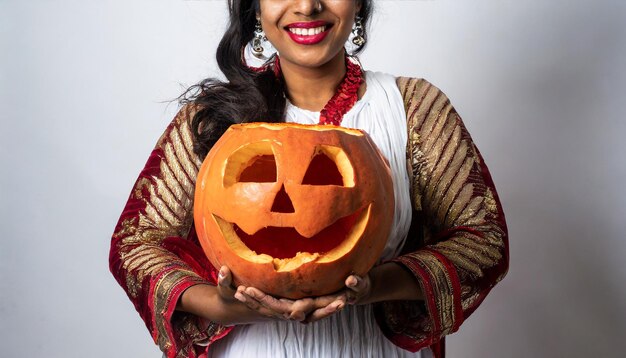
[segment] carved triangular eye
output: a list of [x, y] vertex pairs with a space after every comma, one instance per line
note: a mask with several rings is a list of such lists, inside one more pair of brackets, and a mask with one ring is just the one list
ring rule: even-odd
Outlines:
[[252, 182], [259, 183], [276, 182], [277, 178], [277, 170], [274, 155], [260, 155], [251, 159], [249, 164], [244, 169], [239, 176], [239, 182]]
[[305, 185], [332, 185], [343, 186], [343, 177], [336, 163], [328, 156], [323, 152], [318, 152], [311, 161], [304, 177], [302, 184]]

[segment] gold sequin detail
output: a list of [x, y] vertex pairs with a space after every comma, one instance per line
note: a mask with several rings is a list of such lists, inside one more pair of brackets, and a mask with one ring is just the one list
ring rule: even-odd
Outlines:
[[[454, 265], [461, 280], [462, 287], [467, 288], [471, 281], [466, 286], [465, 281], [483, 277], [485, 270], [496, 265], [502, 260], [505, 247], [503, 242], [504, 232], [496, 221], [500, 213], [492, 190], [484, 184], [480, 166], [480, 157], [461, 120], [448, 99], [439, 89], [422, 79], [399, 78], [398, 84], [405, 101], [409, 139], [407, 151], [407, 166], [410, 171], [412, 201], [414, 209], [425, 211], [426, 224], [423, 230], [426, 244], [431, 243], [429, 226], [437, 231], [457, 227], [468, 227], [482, 235], [477, 235], [461, 230], [452, 237], [431, 246], [446, 257]], [[469, 307], [479, 294], [464, 289], [462, 296], [462, 306]], [[433, 259], [420, 256], [426, 266], [435, 267]], [[443, 277], [433, 269], [433, 273], [442, 288]], [[441, 299], [441, 309], [452, 310], [445, 299]], [[452, 311], [441, 313], [443, 322], [446, 317], [452, 315]]]
[[493, 193], [489, 187], [486, 191], [485, 196], [485, 205], [488, 211], [493, 215], [496, 216], [498, 211], [496, 201], [494, 197]]
[[465, 310], [469, 309], [469, 308], [474, 306], [474, 304], [480, 296], [480, 294], [479, 292], [475, 292], [466, 297], [464, 301], [462, 303], [462, 309]]
[[[139, 240], [128, 239], [128, 243], [135, 241], [157, 243], [164, 238], [170, 236], [184, 236], [189, 231], [192, 219], [193, 196], [195, 188], [195, 182], [200, 161], [190, 150], [193, 146], [191, 135], [187, 133], [189, 128], [184, 116], [188, 111], [182, 110], [175, 120], [175, 124], [170, 131], [161, 137], [158, 147], [162, 148], [164, 156], [160, 163], [160, 172], [158, 176], [139, 179], [135, 187], [134, 196], [144, 201], [146, 206], [144, 210], [139, 216], [137, 227], [140, 236]], [[179, 130], [178, 126], [183, 127], [185, 131]]]
[[128, 293], [131, 297], [136, 298], [141, 287], [135, 276], [131, 275], [126, 275], [126, 284]]
[[122, 256], [124, 263], [124, 268], [129, 271], [137, 270], [137, 279], [140, 283], [146, 276], [150, 276], [158, 273], [163, 268], [172, 264], [171, 255], [168, 251], [160, 247], [143, 245], [135, 248]]
[[[133, 189], [131, 199], [143, 201], [145, 206], [138, 215], [123, 221], [113, 237], [121, 239], [118, 250], [125, 274], [127, 290], [131, 297], [138, 297], [142, 289], [142, 284], [145, 280], [154, 278], [169, 268], [176, 267], [159, 279], [154, 289], [154, 311], [157, 333], [157, 342], [163, 351], [173, 347], [166, 330], [169, 323], [165, 321], [165, 313], [169, 306], [172, 289], [182, 281], [190, 279], [205, 282], [200, 277], [189, 269], [185, 262], [160, 245], [163, 239], [171, 236], [186, 237], [191, 228], [193, 217], [193, 198], [195, 187], [195, 180], [201, 161], [193, 152], [193, 142], [188, 121], [195, 107], [188, 105], [181, 110], [174, 120], [171, 127], [161, 136], [157, 144], [155, 154], [160, 156], [159, 171], [156, 175], [140, 178]], [[192, 332], [194, 328], [188, 322], [184, 332]], [[206, 337], [206, 333], [192, 336], [197, 338]]]
[[113, 236], [115, 238], [128, 237], [126, 236], [134, 235], [136, 232], [138, 219], [134, 217], [132, 218], [128, 218], [122, 221], [120, 228]]

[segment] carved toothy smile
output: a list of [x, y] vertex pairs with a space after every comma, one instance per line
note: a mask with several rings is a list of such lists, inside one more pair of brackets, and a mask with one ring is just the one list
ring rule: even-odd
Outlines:
[[243, 258], [253, 262], [262, 263], [273, 262], [276, 271], [289, 271], [305, 263], [319, 259], [319, 262], [330, 262], [342, 256], [354, 246], [365, 230], [370, 215], [371, 204], [350, 215], [338, 220], [312, 237], [307, 238], [299, 234], [293, 227], [266, 227], [252, 234], [247, 234], [235, 224], [229, 222], [215, 215], [212, 215], [220, 228], [229, 246]]

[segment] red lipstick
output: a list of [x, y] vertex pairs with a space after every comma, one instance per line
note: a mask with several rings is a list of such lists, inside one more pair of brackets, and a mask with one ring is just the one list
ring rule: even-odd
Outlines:
[[300, 22], [292, 23], [286, 26], [285, 29], [293, 41], [299, 44], [306, 45], [311, 45], [316, 44], [324, 40], [328, 33], [332, 25], [324, 21], [314, 21], [310, 22]]

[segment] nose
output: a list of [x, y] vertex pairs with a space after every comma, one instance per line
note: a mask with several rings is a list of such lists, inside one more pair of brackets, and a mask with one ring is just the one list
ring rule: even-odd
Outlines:
[[305, 16], [311, 16], [321, 11], [323, 6], [322, 5], [321, 0], [295, 0], [294, 10], [297, 14]]
[[278, 213], [294, 213], [295, 211], [291, 200], [285, 189], [284, 184], [280, 190], [277, 194], [271, 209], [271, 212]]

